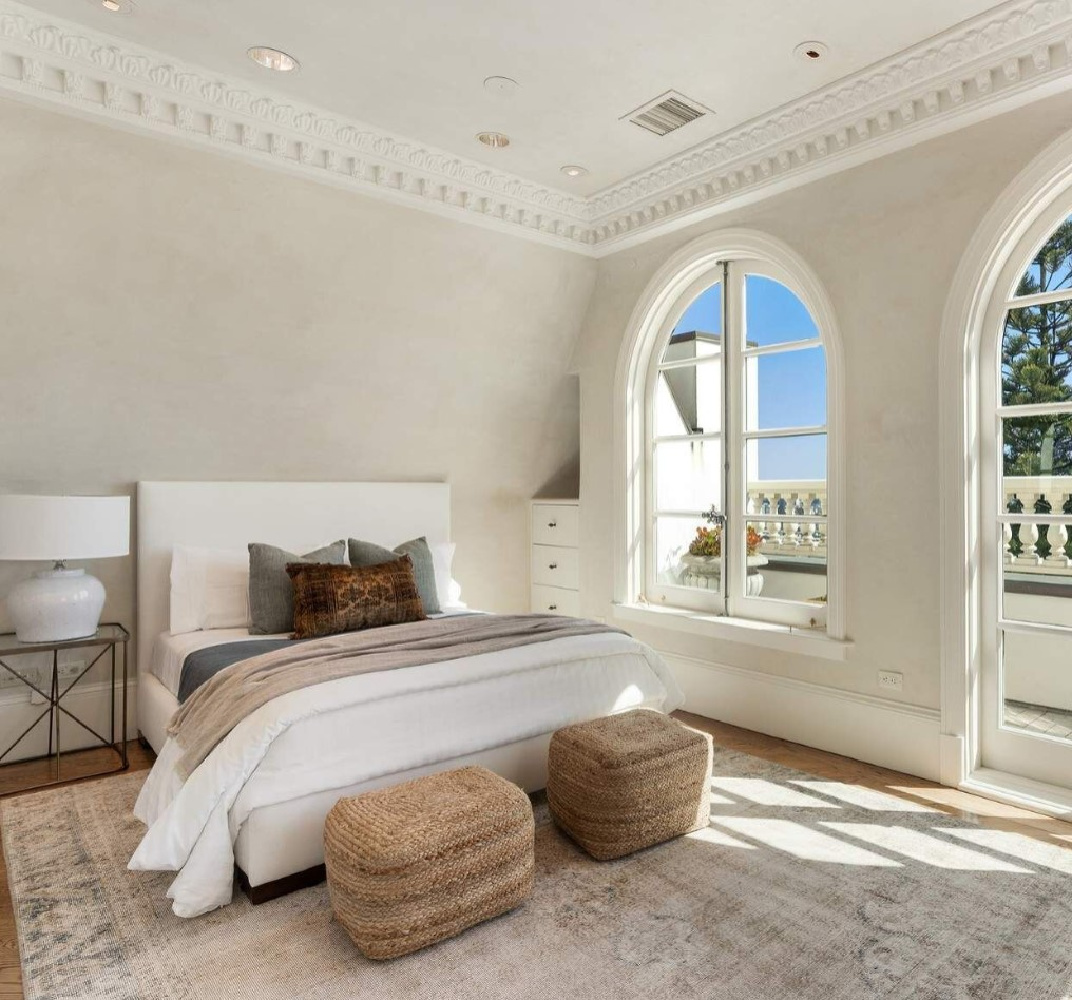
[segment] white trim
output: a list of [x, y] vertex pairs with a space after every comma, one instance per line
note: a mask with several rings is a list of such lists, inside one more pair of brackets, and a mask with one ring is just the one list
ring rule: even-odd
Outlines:
[[833, 308], [817, 276], [801, 257], [782, 241], [763, 233], [745, 229], [728, 229], [705, 234], [674, 253], [652, 278], [634, 308], [617, 360], [614, 399], [614, 601], [621, 605], [632, 604], [643, 591], [644, 569], [638, 556], [638, 534], [647, 528], [644, 489], [647, 445], [645, 435], [647, 383], [653, 355], [661, 333], [675, 310], [682, 310], [682, 295], [720, 260], [747, 258], [773, 262], [785, 273], [819, 329], [826, 352], [828, 407], [828, 509], [836, 513], [829, 522], [827, 542], [828, 578], [827, 633], [833, 640], [847, 637], [843, 559], [846, 516], [845, 507], [845, 468], [841, 449], [844, 438], [844, 382], [841, 338]]
[[986, 315], [996, 297], [1005, 302], [1008, 290], [997, 287], [1003, 271], [1033, 226], [1072, 188], [1072, 135], [1070, 131], [1047, 147], [1017, 176], [982, 220], [961, 261], [952, 284], [943, 315], [939, 367], [940, 430], [939, 471], [941, 506], [941, 714], [943, 735], [962, 737], [962, 756], [955, 774], [943, 777], [950, 784], [963, 784], [979, 766], [979, 728], [977, 696], [980, 686], [980, 613], [981, 585], [976, 572], [981, 542], [979, 518], [980, 490], [978, 463], [980, 365], [994, 365], [979, 358], [986, 342]]
[[936, 781], [940, 775], [939, 711], [807, 682], [661, 651], [686, 696], [685, 709], [718, 721]]
[[1072, 820], [1072, 790], [985, 768], [979, 768], [957, 786], [962, 790], [1065, 820]]
[[598, 258], [990, 117], [1072, 87], [1072, 0], [1015, 0], [965, 22], [837, 82], [729, 130], [586, 198], [532, 181], [267, 91], [76, 23], [6, 0], [0, 0], [0, 93], [131, 131], [148, 133], [357, 192]]
[[614, 604], [612, 614], [615, 619], [661, 629], [694, 634], [818, 658], [845, 661], [854, 647], [852, 640], [833, 639], [823, 631], [815, 631], [767, 622], [710, 614], [686, 609], [637, 604]]

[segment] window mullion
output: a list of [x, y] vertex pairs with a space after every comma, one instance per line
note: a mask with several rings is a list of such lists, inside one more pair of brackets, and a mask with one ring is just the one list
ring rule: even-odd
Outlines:
[[724, 591], [724, 613], [732, 615], [739, 613], [739, 601], [744, 592], [746, 566], [742, 548], [738, 543], [744, 536], [743, 509], [744, 481], [746, 473], [744, 466], [744, 390], [745, 292], [743, 272], [739, 263], [731, 262], [726, 265], [724, 283], [725, 377], [723, 394], [724, 406], [724, 443], [723, 510], [725, 517], [722, 548]]

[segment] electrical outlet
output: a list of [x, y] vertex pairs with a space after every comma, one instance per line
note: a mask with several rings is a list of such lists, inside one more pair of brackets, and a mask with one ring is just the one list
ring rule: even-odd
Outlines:
[[87, 662], [84, 660], [75, 660], [62, 663], [59, 666], [58, 672], [60, 681], [69, 683], [79, 676], [87, 667]]
[[881, 689], [901, 691], [903, 687], [903, 676], [900, 672], [884, 671], [878, 672], [878, 684]]

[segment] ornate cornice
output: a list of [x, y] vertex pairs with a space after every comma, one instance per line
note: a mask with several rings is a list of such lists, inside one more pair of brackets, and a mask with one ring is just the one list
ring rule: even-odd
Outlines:
[[646, 231], [663, 231], [674, 219], [691, 218], [799, 175], [834, 172], [848, 161], [879, 155], [896, 142], [955, 128], [970, 113], [981, 114], [1046, 83], [1062, 79], [1072, 87], [1072, 0], [1015, 0], [767, 115], [725, 132], [589, 198], [591, 242], [600, 254], [624, 243], [633, 243]]
[[264, 92], [253, 92], [250, 86], [7, 0], [0, 0], [0, 91], [123, 127], [167, 136], [331, 184], [600, 257], [773, 190], [840, 169], [1053, 90], [1072, 87], [1072, 0], [1015, 0], [824, 89], [731, 130], [586, 199], [524, 179], [387, 132]]
[[585, 200], [387, 132], [264, 92], [253, 92], [249, 86], [75, 24], [49, 17], [22, 5], [0, 0], [0, 89], [125, 126], [146, 129], [235, 153], [324, 181], [569, 246], [584, 247], [590, 239]]

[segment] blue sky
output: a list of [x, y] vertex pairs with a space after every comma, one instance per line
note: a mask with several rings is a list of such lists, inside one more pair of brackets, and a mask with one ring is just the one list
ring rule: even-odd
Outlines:
[[[826, 423], [826, 373], [824, 353], [820, 348], [806, 351], [776, 354], [759, 358], [759, 426], [764, 429], [822, 425]], [[785, 287], [763, 276], [749, 275], [746, 279], [746, 321], [748, 342], [761, 345], [811, 339], [818, 336], [817, 328], [802, 303]], [[759, 473], [760, 479], [826, 479], [826, 440], [824, 436], [766, 440], [760, 443]], [[696, 330], [714, 333], [721, 333], [721, 285], [716, 285], [703, 292], [689, 307], [675, 329], [682, 332]]]

